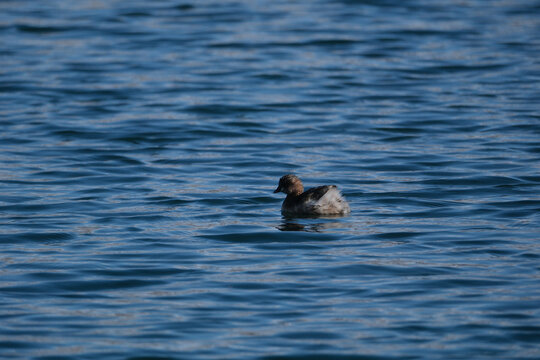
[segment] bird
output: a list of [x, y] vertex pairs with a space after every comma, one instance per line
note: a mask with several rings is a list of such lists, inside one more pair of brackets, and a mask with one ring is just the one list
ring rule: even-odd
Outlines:
[[304, 192], [304, 188], [301, 179], [293, 174], [287, 174], [280, 178], [278, 186], [274, 191], [274, 193], [282, 192], [287, 194], [280, 211], [285, 215], [302, 215], [307, 216], [330, 215], [346, 215], [350, 213], [350, 206], [335, 185], [324, 185], [309, 189]]

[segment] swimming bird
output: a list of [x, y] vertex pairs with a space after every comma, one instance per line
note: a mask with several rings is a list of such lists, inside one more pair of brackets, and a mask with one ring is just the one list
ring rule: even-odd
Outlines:
[[282, 192], [288, 194], [282, 205], [281, 210], [283, 214], [294, 215], [345, 215], [350, 213], [350, 207], [335, 185], [325, 185], [309, 189], [304, 192], [304, 188], [301, 180], [296, 176], [292, 174], [287, 174], [280, 178], [279, 184], [274, 193]]

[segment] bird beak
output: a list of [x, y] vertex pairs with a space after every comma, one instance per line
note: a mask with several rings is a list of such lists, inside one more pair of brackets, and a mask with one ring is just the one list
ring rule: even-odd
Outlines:
[[281, 187], [278, 186], [274, 191], [273, 193], [277, 193], [281, 191], [282, 190]]

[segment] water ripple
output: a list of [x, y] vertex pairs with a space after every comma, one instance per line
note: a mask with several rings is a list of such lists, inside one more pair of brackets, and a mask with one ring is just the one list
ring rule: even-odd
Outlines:
[[[0, 357], [16, 359], [126, 358], [247, 359], [428, 359], [471, 358], [539, 359], [538, 223], [540, 210], [538, 165], [539, 99], [537, 85], [540, 54], [538, 4], [523, 0], [494, 2], [416, 1], [278, 1], [263, 5], [253, 1], [195, 2], [108, 2], [55, 0], [50, 2], [5, 2], [0, 5], [0, 31], [3, 48], [0, 76], [0, 274]], [[272, 193], [280, 176], [293, 172], [301, 176], [306, 187], [335, 183], [352, 205], [350, 217], [282, 217], [280, 208], [283, 198]]]

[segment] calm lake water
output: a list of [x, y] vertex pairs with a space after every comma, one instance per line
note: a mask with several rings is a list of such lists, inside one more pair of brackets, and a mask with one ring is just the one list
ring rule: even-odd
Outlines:
[[[540, 2], [532, 0], [286, 1], [188, 1], [50, 0], [0, 2], [0, 359], [15, 359], [539, 359], [540, 350]], [[352, 215], [339, 218], [285, 218], [279, 213], [284, 194], [272, 194], [281, 175], [293, 172], [301, 177], [307, 187], [336, 183], [351, 204]]]

